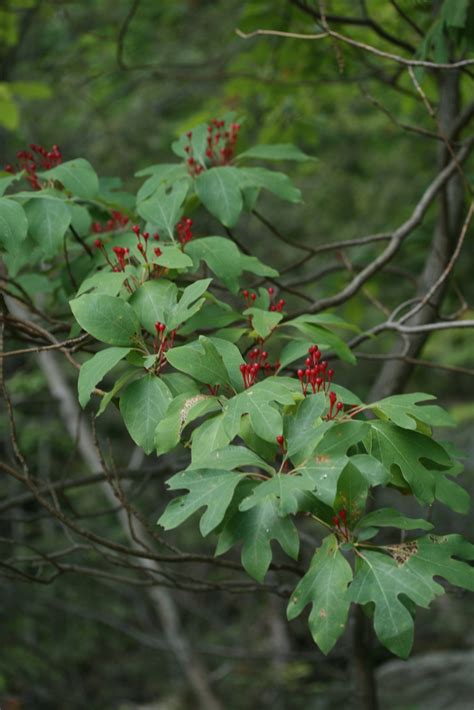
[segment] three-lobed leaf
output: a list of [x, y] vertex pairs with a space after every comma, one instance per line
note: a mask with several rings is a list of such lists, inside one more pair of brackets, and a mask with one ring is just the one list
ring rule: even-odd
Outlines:
[[308, 570], [295, 589], [290, 599], [287, 610], [287, 616], [290, 621], [298, 616], [308, 604], [313, 605], [308, 620], [310, 630], [314, 640], [324, 654], [328, 654], [345, 629], [350, 605], [350, 600], [348, 594], [348, 586], [352, 580], [352, 569], [340, 551], [337, 539], [334, 535], [329, 535], [323, 540], [322, 544], [313, 557]]

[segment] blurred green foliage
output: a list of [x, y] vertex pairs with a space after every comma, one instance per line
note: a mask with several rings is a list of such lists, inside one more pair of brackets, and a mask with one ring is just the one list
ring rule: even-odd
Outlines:
[[[138, 185], [133, 173], [147, 165], [169, 160], [169, 139], [200, 121], [232, 109], [245, 117], [240, 144], [293, 142], [319, 160], [293, 168], [293, 177], [304, 194], [305, 206], [281, 206], [269, 195], [262, 209], [290, 240], [316, 245], [394, 228], [407, 217], [436, 170], [436, 141], [401, 126], [417, 127], [428, 133], [435, 128], [406, 72], [348, 47], [274, 37], [237, 38], [235, 27], [250, 32], [259, 27], [313, 33], [319, 25], [287, 0], [176, 0], [169, 2], [118, 0], [4, 0], [0, 9], [0, 161], [14, 163], [16, 151], [31, 142], [60, 145], [66, 159], [83, 155], [102, 173], [121, 176], [125, 187]], [[71, 575], [40, 587], [0, 580], [2, 645], [0, 656], [0, 693], [21, 697], [26, 709], [113, 710], [127, 703], [169, 698], [168, 707], [192, 708], [195, 704], [167, 647], [160, 648], [161, 630], [140, 589]], [[335, 708], [347, 695], [349, 641], [343, 640], [340, 655], [330, 662], [314, 651], [302, 621], [295, 622], [291, 649], [279, 661], [271, 639], [278, 638], [267, 595], [189, 595], [174, 591], [189, 636], [211, 672], [216, 689], [232, 710], [254, 707], [285, 708]], [[5, 365], [10, 391], [19, 412], [20, 442], [26, 454], [38, 463], [34, 472], [47, 480], [58, 475], [81, 475], [81, 464], [39, 374], [23, 359], [21, 369], [11, 360]], [[417, 26], [410, 26], [394, 11], [392, 3], [369, 0], [366, 4], [375, 21], [392, 35], [412, 45], [415, 55], [444, 61], [451, 42], [460, 41], [472, 50], [473, 3], [466, 0], [424, 1], [398, 0]], [[368, 297], [382, 299], [388, 308], [411, 295], [436, 218], [432, 209], [396, 264], [340, 309], [340, 315], [364, 328], [373, 326], [380, 318]], [[432, 391], [441, 398], [459, 422], [472, 426], [474, 389], [469, 376], [418, 367], [412, 380], [418, 390]], [[305, 289], [313, 296], [331, 295], [346, 282], [341, 253], [301, 264], [292, 278], [296, 283], [311, 278]], [[423, 350], [422, 358], [472, 369], [472, 336], [463, 331], [437, 333]], [[261, 226], [249, 222], [238, 235], [260, 257], [270, 252], [276, 268], [301, 260], [302, 253], [274, 240]], [[71, 504], [105, 533], [114, 529], [113, 516], [99, 517], [105, 500], [70, 496]], [[361, 360], [356, 369], [340, 365], [343, 380], [364, 397], [374, 379], [374, 362]], [[45, 519], [42, 523], [42, 540], [23, 539], [23, 521], [2, 513], [0, 535], [14, 531], [22, 543], [41, 547], [59, 531]], [[131, 453], [112, 407], [105, 416], [104, 428], [119, 461]], [[467, 303], [473, 300], [472, 247], [466, 246], [455, 274]], [[156, 500], [164, 504], [164, 472], [159, 472], [152, 501], [137, 490], [137, 502], [153, 522], [156, 517]], [[366, 26], [353, 26], [346, 32], [356, 39], [402, 54]], [[416, 73], [429, 100], [436, 106], [439, 93], [431, 73]], [[372, 244], [349, 255], [356, 270], [377, 253]], [[346, 15], [356, 12], [353, 0], [327, 2], [331, 13]], [[196, 545], [193, 525], [177, 533], [176, 542], [187, 550]], [[456, 287], [447, 294], [445, 307], [448, 314], [460, 306]], [[470, 431], [461, 429], [457, 443], [473, 455]], [[465, 102], [472, 98], [471, 76], [463, 73], [461, 91]], [[425, 648], [430, 639], [431, 617], [417, 639], [417, 648]], [[373, 352], [388, 351], [395, 339], [389, 334], [373, 345]], [[447, 530], [461, 526], [443, 511], [436, 518]], [[3, 448], [7, 450], [5, 411], [0, 414]], [[460, 634], [447, 640], [455, 646], [464, 644], [462, 623]], [[24, 512], [41, 516], [41, 511], [28, 503]], [[311, 275], [332, 268], [323, 280]], [[150, 460], [142, 470], [156, 474]], [[1, 496], [12, 493], [2, 482]], [[472, 489], [472, 474], [464, 482]], [[471, 532], [469, 519], [462, 532]]]

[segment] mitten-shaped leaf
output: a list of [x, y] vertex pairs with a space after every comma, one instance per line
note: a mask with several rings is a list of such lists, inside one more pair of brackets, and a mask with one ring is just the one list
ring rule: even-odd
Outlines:
[[309, 569], [297, 586], [290, 599], [287, 610], [287, 615], [289, 620], [296, 618], [308, 604], [312, 604], [312, 609], [309, 616], [309, 627], [314, 640], [324, 654], [328, 654], [345, 629], [350, 603], [347, 591], [348, 586], [352, 580], [352, 571], [351, 567], [339, 550], [338, 542], [334, 535], [330, 535], [324, 539], [322, 544], [312, 559]]

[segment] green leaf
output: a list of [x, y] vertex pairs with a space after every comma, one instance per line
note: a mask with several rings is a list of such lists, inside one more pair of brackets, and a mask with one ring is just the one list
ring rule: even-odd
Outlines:
[[187, 175], [187, 167], [181, 163], [171, 163], [169, 164], [163, 164], [151, 165], [136, 172], [135, 177], [151, 176], [156, 177], [159, 183], [168, 181], [172, 182], [173, 181], [182, 175]]
[[140, 324], [137, 316], [131, 306], [121, 299], [102, 294], [98, 295], [92, 294], [83, 296], [69, 302], [71, 309], [81, 328], [97, 339], [110, 345], [127, 346], [132, 345], [138, 338], [140, 331]]
[[97, 175], [89, 162], [84, 159], [80, 158], [65, 162], [48, 171], [41, 174], [42, 178], [57, 180], [62, 183], [66, 190], [72, 193], [73, 195], [87, 200], [92, 199], [96, 196], [99, 190], [99, 183]]
[[262, 439], [256, 434], [251, 425], [249, 415], [244, 415], [240, 421], [240, 425], [239, 436], [247, 446], [261, 457], [268, 461], [275, 461], [277, 450], [275, 442], [269, 442]]
[[[308, 355], [308, 341], [304, 340], [291, 339], [289, 343], [282, 349], [279, 359], [280, 363], [280, 370], [297, 360], [304, 360]], [[322, 343], [318, 346], [322, 349], [328, 348], [330, 346], [326, 343]]]
[[81, 366], [78, 381], [78, 392], [80, 405], [84, 408], [89, 401], [93, 390], [109, 371], [129, 353], [131, 348], [125, 348], [113, 347], [98, 352], [89, 360]]
[[150, 222], [157, 231], [161, 233], [166, 233], [174, 242], [174, 230], [177, 223], [182, 215], [182, 209], [189, 187], [188, 181], [180, 180], [172, 185], [162, 184], [152, 196], [140, 202], [137, 206], [137, 210], [139, 215]]
[[198, 312], [204, 303], [204, 299], [198, 300], [208, 288], [212, 280], [213, 279], [202, 279], [197, 281], [185, 288], [179, 301], [174, 307], [166, 324], [171, 329], [177, 329], [181, 324], [189, 319]]
[[70, 204], [69, 206], [71, 213], [71, 225], [81, 237], [88, 237], [91, 231], [92, 219], [87, 208], [81, 205], [75, 204]]
[[0, 196], [3, 196], [6, 190], [15, 182], [23, 177], [24, 173], [23, 171], [15, 174], [10, 174], [0, 171], [1, 176], [0, 179]]
[[358, 529], [364, 529], [370, 527], [393, 527], [404, 530], [414, 530], [418, 529], [425, 530], [429, 530], [434, 527], [431, 523], [422, 519], [416, 519], [407, 517], [395, 509], [389, 508], [381, 508], [366, 515], [358, 521], [357, 525]]
[[297, 560], [299, 549], [299, 539], [297, 531], [290, 517], [283, 517], [279, 514], [278, 503], [274, 496], [267, 496], [264, 501], [250, 510], [245, 512], [236, 511], [228, 521], [219, 537], [216, 555], [223, 554], [235, 544], [243, 539], [243, 546], [241, 558], [243, 566], [247, 573], [258, 581], [262, 583], [271, 563], [272, 557], [271, 541], [275, 539], [290, 557]]
[[333, 507], [336, 495], [338, 480], [343, 471], [349, 462], [349, 458], [344, 455], [339, 455], [335, 456], [320, 456], [307, 462], [298, 469], [305, 477], [313, 481], [313, 490], [316, 489], [315, 494], [316, 498], [329, 506]]
[[167, 410], [166, 415], [158, 425], [155, 432], [155, 443], [157, 454], [163, 454], [175, 448], [178, 444], [183, 430], [187, 424], [209, 412], [212, 412], [219, 408], [219, 404], [215, 396], [193, 393], [180, 395], [174, 399]]
[[[403, 658], [407, 658], [413, 644], [413, 618], [403, 602], [398, 598], [402, 594], [418, 605], [427, 608], [434, 598], [443, 593], [443, 588], [428, 577], [423, 578], [416, 577], [406, 564], [397, 564], [393, 558], [383, 554], [364, 550], [360, 552], [362, 560], [349, 591], [350, 600], [360, 604], [375, 603], [374, 626], [377, 637], [391, 652]], [[407, 543], [405, 547], [399, 546], [400, 559], [410, 554], [412, 549], [416, 550], [416, 543]]]
[[349, 591], [350, 600], [360, 604], [375, 603], [374, 628], [379, 639], [390, 651], [403, 658], [408, 657], [413, 641], [413, 619], [406, 606], [398, 597], [402, 594], [417, 605], [427, 608], [432, 600], [444, 592], [443, 587], [432, 580], [434, 576], [442, 577], [452, 584], [474, 591], [474, 568], [462, 561], [452, 558], [474, 559], [474, 546], [467, 542], [457, 535], [441, 537], [429, 535], [418, 540], [391, 546], [386, 548], [391, 556], [371, 551], [361, 551], [362, 561]]
[[346, 455], [349, 448], [363, 439], [368, 430], [368, 426], [365, 422], [351, 421], [352, 422], [330, 423], [323, 435], [316, 444], [312, 455], [297, 468], [304, 474], [308, 476], [314, 481], [316, 497], [328, 506], [333, 506], [335, 500], [339, 478], [350, 460]]
[[130, 380], [136, 377], [138, 373], [138, 369], [134, 368], [133, 369], [129, 369], [121, 375], [114, 385], [112, 389], [104, 395], [102, 399], [97, 413], [97, 418], [104, 413], [108, 407], [110, 403]]
[[32, 199], [26, 204], [25, 209], [29, 225], [29, 233], [32, 238], [41, 248], [43, 253], [46, 258], [52, 258], [62, 250], [63, 242], [63, 238], [71, 220], [71, 213], [69, 207], [63, 201], [56, 199], [42, 198], [40, 199]]
[[178, 140], [173, 142], [171, 147], [176, 156], [186, 159], [189, 157], [185, 149], [187, 145], [191, 144], [193, 158], [201, 165], [205, 165], [206, 161], [206, 157], [205, 152], [207, 148], [208, 127], [208, 123], [202, 123], [192, 128], [190, 140], [188, 136], [188, 132], [182, 134]]
[[137, 445], [143, 448], [146, 454], [150, 454], [154, 448], [155, 431], [159, 423], [164, 417], [172, 398], [168, 387], [156, 376], [150, 374], [129, 384], [120, 397], [120, 410], [129, 434]]
[[199, 465], [194, 461], [188, 468], [215, 468], [231, 470], [245, 466], [261, 469], [271, 474], [275, 473], [275, 469], [250, 450], [242, 446], [226, 446], [225, 448], [221, 448], [214, 450], [203, 451], [199, 459]]
[[[39, 81], [16, 81], [10, 82], [10, 86], [14, 94], [22, 97], [22, 98], [37, 100], [52, 98], [52, 91], [49, 85]], [[20, 4], [16, 3], [17, 7], [27, 7], [28, 3]]]
[[241, 417], [245, 414], [249, 414], [251, 424], [257, 435], [266, 441], [275, 442], [275, 437], [282, 434], [283, 424], [281, 413], [274, 403], [286, 405], [294, 404], [294, 392], [279, 378], [270, 377], [230, 399], [226, 404], [224, 410], [224, 426], [231, 439], [239, 433]]
[[228, 166], [211, 168], [201, 173], [195, 180], [195, 187], [196, 193], [202, 203], [209, 211], [214, 216], [226, 227], [233, 227], [237, 222], [243, 207], [243, 202], [236, 168]]
[[216, 348], [222, 359], [228, 374], [228, 378], [233, 388], [238, 392], [242, 391], [243, 387], [242, 374], [241, 376], [240, 367], [244, 362], [239, 349], [233, 343], [217, 337], [208, 338]]
[[232, 471], [215, 469], [200, 468], [183, 471], [177, 474], [166, 482], [170, 490], [187, 489], [189, 493], [171, 501], [158, 521], [164, 529], [169, 530], [178, 526], [202, 507], [207, 508], [200, 521], [200, 532], [205, 537], [221, 523], [234, 494], [236, 488], [246, 474], [240, 474]]
[[259, 308], [251, 307], [244, 310], [244, 315], [248, 315], [251, 316], [252, 327], [258, 337], [265, 339], [269, 336], [283, 318], [283, 314], [278, 312], [273, 312]]
[[281, 199], [294, 203], [302, 203], [302, 198], [301, 191], [293, 185], [290, 179], [285, 174], [262, 168], [240, 168], [238, 171], [238, 179], [242, 188], [249, 187], [258, 187], [266, 189], [273, 193]]
[[[208, 328], [210, 322], [214, 327], [220, 329], [224, 328], [227, 332], [227, 326], [238, 321], [242, 321], [242, 314], [234, 310], [228, 305], [220, 301], [214, 301], [214, 296], [208, 292], [206, 300], [199, 311], [182, 326], [180, 328], [180, 334], [185, 335]], [[237, 328], [243, 333], [247, 329]], [[221, 339], [225, 336], [217, 336]], [[224, 338], [228, 341], [232, 338]]]
[[369, 483], [352, 463], [350, 458], [349, 461], [338, 480], [336, 497], [334, 503], [334, 510], [337, 511], [343, 509], [347, 511], [347, 519], [349, 527], [353, 527], [363, 513], [365, 508], [369, 487]]
[[444, 0], [444, 1], [441, 7], [440, 17], [445, 22], [448, 27], [463, 29], [466, 25], [470, 1], [471, 0]]
[[150, 333], [156, 335], [155, 323], [158, 322], [167, 324], [176, 305], [178, 290], [174, 282], [164, 279], [147, 281], [137, 289], [130, 299], [129, 303], [132, 306], [138, 317], [142, 326]]
[[192, 438], [192, 447], [191, 452], [193, 465], [201, 460], [201, 456], [204, 460], [212, 452], [227, 446], [230, 440], [223, 426], [223, 419], [222, 414], [220, 414], [205, 421], [193, 431]]
[[389, 470], [377, 459], [368, 454], [356, 454], [351, 456], [350, 460], [352, 464], [365, 479], [370, 486], [374, 486], [386, 484], [391, 478]]
[[[20, 113], [15, 101], [9, 85], [5, 82], [0, 82], [0, 125], [4, 127], [5, 129], [13, 131], [17, 128], [19, 123]], [[5, 16], [3, 13], [2, 21], [5, 22]], [[2, 40], [5, 38], [2, 35]]]
[[[330, 326], [352, 331], [357, 333], [361, 332], [360, 328], [353, 324], [348, 322], [339, 316], [333, 313], [323, 312], [325, 313], [313, 314], [305, 314], [295, 319], [296, 321], [300, 320], [306, 323], [319, 326], [326, 328]], [[322, 349], [320, 345], [320, 349]]]
[[190, 257], [181, 250], [178, 246], [172, 245], [163, 245], [160, 247], [161, 251], [161, 256], [153, 256], [153, 263], [157, 264], [157, 265], [172, 269], [184, 269], [192, 266], [192, 261]]
[[275, 144], [271, 145], [258, 145], [254, 146], [237, 156], [237, 160], [248, 158], [252, 159], [273, 160], [279, 161], [284, 160], [289, 160], [303, 162], [316, 159], [301, 151], [299, 148], [292, 144]]
[[345, 404], [350, 405], [348, 404], [360, 406], [364, 404], [357, 395], [350, 391], [346, 388], [340, 385], [332, 383], [331, 386], [331, 390], [337, 394], [339, 400], [343, 401]]
[[202, 259], [215, 275], [235, 294], [239, 287], [238, 277], [242, 274], [241, 255], [239, 250], [231, 240], [221, 237], [213, 237], [211, 236], [198, 239], [187, 244], [186, 249], [187, 254], [192, 258], [197, 266]]
[[315, 325], [307, 320], [304, 315], [297, 318], [284, 322], [284, 328], [288, 327], [296, 329], [307, 337], [309, 342], [316, 344], [323, 343], [332, 349], [340, 359], [351, 364], [356, 364], [356, 359], [352, 352], [345, 342], [338, 336], [333, 333], [323, 326]]
[[326, 397], [324, 393], [306, 396], [294, 414], [290, 414], [286, 418], [287, 425], [286, 430], [287, 454], [291, 457], [303, 449], [307, 448], [314, 438], [316, 429], [320, 426], [321, 422], [320, 417], [326, 408]]
[[329, 456], [343, 454], [347, 453], [348, 449], [352, 446], [358, 443], [367, 435], [369, 428], [368, 422], [353, 420], [349, 421], [333, 422], [333, 424], [324, 435], [315, 448], [314, 454], [318, 456]]
[[297, 473], [290, 475], [286, 473], [278, 473], [268, 480], [257, 484], [254, 488], [251, 495], [244, 498], [239, 507], [240, 511], [247, 511], [265, 502], [266, 498], [270, 497], [274, 499], [278, 508], [280, 515], [284, 517], [290, 514], [296, 514], [299, 509], [299, 493], [303, 491], [312, 491], [314, 488], [314, 482], [310, 477]]
[[415, 431], [406, 430], [392, 424], [376, 420], [371, 422], [370, 453], [381, 461], [389, 471], [393, 465], [398, 466], [404, 479], [408, 484], [416, 497], [421, 503], [431, 503], [434, 498], [435, 490], [436, 472], [430, 471], [421, 459], [433, 461], [440, 465], [450, 467], [451, 459], [441, 446], [428, 437]]
[[169, 185], [180, 179], [190, 179], [185, 165], [181, 164], [164, 164], [155, 166], [142, 170], [135, 174], [136, 177], [141, 177], [148, 174], [152, 176], [145, 181], [138, 191], [137, 196], [137, 204], [152, 196], [164, 183]]
[[200, 336], [199, 340], [180, 347], [173, 348], [165, 354], [167, 359], [173, 367], [192, 376], [196, 380], [212, 386], [230, 384], [229, 377], [222, 358], [214, 345], [209, 339], [204, 336]]
[[350, 605], [347, 589], [352, 579], [352, 571], [351, 567], [339, 550], [337, 541], [334, 535], [330, 535], [323, 540], [321, 546], [314, 555], [308, 570], [295, 589], [288, 604], [287, 615], [290, 621], [297, 617], [309, 603], [312, 607], [309, 617], [309, 626], [313, 639], [324, 654], [328, 654], [345, 629]]
[[105, 294], [113, 297], [118, 295], [122, 288], [126, 275], [122, 272], [109, 272], [99, 271], [85, 279], [81, 284], [77, 292], [78, 297], [88, 292], [92, 291], [98, 294]]
[[429, 426], [454, 426], [455, 422], [447, 412], [437, 405], [430, 405], [420, 406], [416, 403], [420, 401], [435, 399], [432, 395], [421, 393], [410, 393], [412, 394], [396, 395], [392, 396], [366, 406], [365, 408], [371, 409], [379, 417], [388, 419], [398, 426], [409, 429], [416, 430], [418, 420]]
[[446, 477], [446, 472], [436, 472], [435, 489], [435, 498], [449, 507], [456, 512], [461, 514], [465, 514], [469, 511], [471, 502], [468, 492], [458, 484]]
[[26, 239], [28, 224], [24, 210], [19, 204], [7, 198], [0, 198], [0, 243], [6, 251], [14, 254], [19, 243]]
[[166, 374], [160, 374], [161, 378], [167, 385], [174, 397], [184, 394], [189, 395], [199, 394], [200, 390], [198, 385], [193, 379], [182, 373], [176, 372], [174, 373]]
[[202, 259], [215, 274], [233, 293], [237, 293], [239, 286], [239, 278], [244, 270], [260, 276], [278, 276], [278, 272], [264, 264], [256, 258], [241, 253], [235, 244], [229, 239], [222, 237], [204, 237], [186, 244], [186, 253], [190, 255], [196, 267]]
[[243, 270], [261, 276], [275, 277], [279, 276], [279, 272], [273, 268], [263, 263], [258, 259], [256, 257], [243, 254], [241, 254], [240, 257], [241, 266]]

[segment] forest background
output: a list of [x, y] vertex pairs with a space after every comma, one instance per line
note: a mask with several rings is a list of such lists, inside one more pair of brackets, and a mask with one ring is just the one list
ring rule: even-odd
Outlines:
[[[149, 165], [169, 161], [171, 140], [200, 122], [234, 111], [243, 118], [239, 142], [242, 149], [254, 144], [293, 143], [317, 160], [283, 166], [303, 193], [304, 205], [286, 205], [268, 195], [260, 207], [284, 240], [260, 222], [240, 226], [239, 238], [244, 247], [282, 272], [287, 301], [295, 312], [316, 299], [331, 298], [375, 256], [373, 242], [350, 249], [333, 245], [365, 235], [382, 234], [404, 222], [443, 164], [446, 134], [457, 148], [471, 136], [473, 116], [472, 66], [444, 72], [409, 67], [331, 37], [322, 42], [278, 35], [287, 32], [306, 34], [324, 31], [324, 23], [351, 39], [407, 59], [441, 62], [472, 57], [474, 13], [469, 1], [386, 0], [307, 2], [301, 0], [207, 1], [99, 0], [92, 2], [53, 0], [5, 0], [0, 9], [0, 156], [2, 163], [14, 162], [16, 152], [31, 143], [58, 144], [66, 158], [85, 157], [100, 174], [120, 177], [125, 191], [135, 191], [141, 182], [134, 174]], [[0, 698], [24, 708], [128, 708], [146, 706], [168, 709], [195, 707], [196, 688], [183, 671], [145, 587], [72, 570], [41, 586], [14, 578], [4, 566], [0, 579], [1, 617]], [[359, 707], [359, 683], [352, 628], [327, 659], [315, 647], [303, 621], [284, 622], [285, 598], [255, 589], [245, 593], [179, 590], [174, 583], [167, 612], [181, 641], [193, 651], [199, 678], [210, 692], [209, 702], [231, 710], [252, 707], [281, 709]], [[370, 400], [388, 390], [432, 392], [459, 424], [449, 436], [467, 455], [461, 482], [474, 492], [472, 331], [455, 328], [432, 332], [403, 356], [396, 351], [398, 336], [389, 330], [354, 348], [357, 364], [338, 363], [339, 381]], [[474, 609], [473, 596], [453, 591], [419, 614], [414, 655], [404, 666], [369, 638], [382, 708], [458, 707], [473, 690], [467, 669], [474, 655], [474, 632], [466, 623]], [[19, 442], [46, 481], [84, 475], [85, 468], [35, 354], [6, 360], [5, 374], [18, 416]], [[439, 224], [439, 204], [433, 204], [423, 222], [413, 230], [400, 253], [356, 293], [338, 304], [335, 312], [365, 332], [386, 317], [395, 305], [414, 296]], [[153, 525], [169, 499], [165, 483], [173, 464], [139, 454], [112, 408], [100, 423], [100, 436], [113, 447], [115, 458], [153, 482], [153, 496], [141, 489], [138, 477], [133, 482], [133, 499]], [[0, 483], [0, 529], [4, 560], [13, 553], [7, 539], [55, 548], [56, 527], [31, 503], [12, 504], [11, 482]], [[438, 308], [460, 319], [473, 319], [472, 243], [466, 238]], [[101, 517], [112, 536], [116, 525], [110, 502], [92, 487], [89, 493], [71, 491], [64, 500], [79, 521]], [[212, 553], [212, 545], [198, 536], [195, 525], [188, 524], [168, 538], [187, 553]], [[472, 516], [459, 516], [439, 507], [432, 518], [444, 532], [459, 532], [473, 539]], [[1, 412], [3, 456], [10, 456], [5, 412]], [[61, 371], [74, 390], [77, 374], [61, 362]], [[185, 573], [206, 579], [207, 569], [191, 567]], [[462, 225], [451, 214], [454, 246]], [[472, 159], [463, 163], [464, 179], [472, 178]], [[274, 30], [275, 35], [241, 36], [259, 29]], [[314, 548], [308, 534], [306, 556]], [[404, 678], [406, 699], [399, 688]]]

